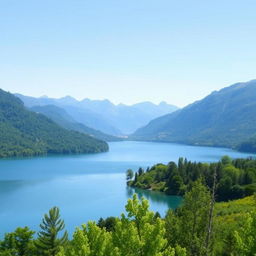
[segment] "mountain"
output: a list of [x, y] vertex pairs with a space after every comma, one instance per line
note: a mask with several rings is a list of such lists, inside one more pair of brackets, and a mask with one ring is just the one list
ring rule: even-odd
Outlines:
[[129, 106], [123, 104], [115, 105], [108, 100], [94, 100], [86, 99], [79, 101], [69, 96], [58, 99], [53, 99], [44, 97], [36, 98], [20, 95], [22, 94], [16, 94], [24, 103], [28, 107], [38, 106], [53, 105], [63, 108], [75, 121], [84, 124], [84, 125], [100, 131], [104, 133], [117, 136], [131, 134], [137, 129], [145, 125], [154, 118], [170, 113], [178, 109], [177, 107], [163, 102], [158, 105], [156, 105], [150, 102], [144, 102]]
[[22, 156], [37, 155], [51, 153], [59, 153], [63, 154], [72, 153], [93, 153], [106, 151], [108, 150], [108, 146], [106, 142], [96, 139], [88, 135], [73, 131], [69, 131], [61, 127], [48, 118], [41, 114], [38, 114], [30, 111], [25, 108], [23, 102], [18, 98], [11, 94], [0, 89], [0, 157]]
[[107, 100], [93, 100], [85, 99], [81, 101], [81, 107], [88, 109], [97, 113], [101, 113], [104, 112], [104, 116], [110, 123], [125, 135], [133, 133], [137, 129], [145, 125], [154, 118], [173, 112], [178, 109], [176, 106], [167, 104], [168, 103], [163, 102], [158, 105], [154, 104], [150, 102], [144, 102], [132, 105], [131, 106], [123, 104], [115, 105]]
[[233, 147], [247, 140], [256, 134], [256, 79], [245, 83], [238, 83], [219, 91], [215, 91], [205, 98], [171, 114], [163, 116], [152, 121], [147, 125], [134, 133], [131, 138], [139, 140], [164, 141], [200, 145]]
[[76, 122], [81, 123], [88, 127], [101, 131], [101, 132], [115, 136], [119, 136], [123, 133], [116, 128], [108, 121], [107, 121], [102, 113], [104, 113], [104, 109], [100, 114], [85, 108], [81, 107], [80, 102], [73, 98], [69, 96], [63, 98], [57, 99], [43, 97], [37, 98], [26, 96], [19, 94], [14, 94], [18, 97], [23, 101], [26, 107], [30, 108], [36, 106], [54, 105], [63, 108]]
[[40, 113], [46, 116], [62, 127], [68, 130], [72, 130], [87, 134], [96, 138], [99, 139], [107, 141], [117, 141], [121, 139], [119, 138], [105, 134], [97, 130], [90, 128], [86, 126], [81, 123], [76, 122], [65, 110], [61, 108], [54, 105], [47, 105], [43, 106], [34, 106], [29, 109], [35, 112]]
[[125, 134], [131, 134], [139, 128], [147, 124], [153, 119], [160, 116], [164, 115], [168, 113], [172, 113], [178, 109], [177, 107], [172, 105], [168, 105], [167, 103], [163, 102], [158, 105], [154, 104], [150, 102], [144, 102], [129, 106], [125, 105], [118, 105], [117, 108], [115, 115], [111, 117], [111, 121], [113, 125], [119, 129]]

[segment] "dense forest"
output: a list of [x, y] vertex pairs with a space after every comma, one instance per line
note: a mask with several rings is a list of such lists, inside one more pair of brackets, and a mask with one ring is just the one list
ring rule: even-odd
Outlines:
[[0, 89], [0, 157], [27, 156], [51, 153], [60, 153], [64, 154], [73, 153], [95, 153], [109, 150], [106, 142], [94, 138], [88, 135], [82, 134], [81, 133], [64, 129], [59, 126], [51, 120], [41, 114], [37, 114], [26, 109], [21, 100], [11, 94]]
[[146, 171], [141, 168], [133, 175], [133, 170], [128, 170], [127, 173], [128, 185], [144, 189], [158, 190], [170, 195], [184, 195], [190, 188], [193, 182], [200, 178], [201, 178], [207, 187], [212, 187], [213, 179], [213, 175], [216, 174], [216, 201], [224, 201], [242, 198], [246, 196], [249, 196], [256, 192], [256, 160], [252, 159], [237, 159], [233, 160], [227, 156], [224, 156], [218, 163], [210, 163], [192, 162], [182, 158], [178, 159], [178, 164], [171, 162], [167, 165], [159, 164], [147, 169]]
[[148, 201], [143, 198], [140, 201], [135, 193], [125, 206], [126, 212], [119, 217], [110, 217], [106, 219], [100, 219], [98, 223], [90, 221], [75, 230], [72, 238], [68, 239], [68, 234], [65, 230], [65, 222], [61, 219], [59, 209], [55, 206], [44, 216], [37, 233], [27, 227], [17, 228], [14, 232], [6, 233], [0, 244], [0, 255], [5, 256], [77, 256], [192, 256], [205, 256], [209, 255], [216, 256], [253, 256], [256, 252], [256, 200], [253, 196], [226, 203], [214, 203], [213, 193], [199, 179], [191, 185], [190, 189], [185, 193], [182, 205], [175, 210], [169, 209], [165, 217], [161, 217], [159, 213], [150, 211]]

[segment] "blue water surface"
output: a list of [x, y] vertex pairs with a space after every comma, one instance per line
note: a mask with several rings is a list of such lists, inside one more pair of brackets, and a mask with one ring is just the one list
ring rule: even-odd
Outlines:
[[217, 161], [224, 155], [228, 155], [234, 158], [251, 156], [251, 155], [234, 151], [230, 149], [222, 148], [200, 147], [166, 143], [140, 142], [126, 141], [109, 143], [110, 151], [106, 153], [83, 155], [68, 155], [15, 159], [6, 159], [0, 160], [0, 238], [4, 233], [12, 231], [19, 226], [28, 226], [34, 230], [38, 230], [42, 217], [51, 207], [56, 206], [60, 207], [62, 217], [65, 221], [66, 227], [70, 234], [74, 231], [75, 227], [90, 220], [97, 221], [100, 217], [117, 216], [124, 212], [127, 199], [135, 192], [140, 196], [144, 196], [150, 201], [151, 209], [164, 215], [168, 208], [175, 208], [180, 204], [181, 198], [174, 196], [168, 196], [156, 192], [130, 189], [126, 186], [125, 173], [128, 168], [136, 170], [140, 167], [147, 167], [157, 163], [167, 163], [171, 161], [177, 161], [179, 157], [186, 157], [190, 160], [208, 162]]

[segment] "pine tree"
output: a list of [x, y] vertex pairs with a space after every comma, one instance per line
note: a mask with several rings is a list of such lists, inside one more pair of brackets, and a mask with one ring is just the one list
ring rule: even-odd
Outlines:
[[135, 173], [134, 184], [136, 184], [138, 180], [138, 176], [137, 172]]
[[127, 181], [129, 181], [133, 179], [134, 175], [133, 171], [130, 169], [129, 168], [126, 172], [126, 177]]
[[140, 167], [138, 171], [138, 176], [140, 176], [144, 174], [144, 170]]
[[59, 207], [53, 207], [53, 208], [49, 210], [49, 215], [45, 214], [41, 224], [40, 225], [41, 230], [38, 234], [38, 240], [36, 241], [36, 245], [39, 250], [45, 255], [50, 256], [55, 256], [58, 252], [61, 246], [62, 246], [67, 242], [68, 236], [67, 232], [65, 231], [62, 237], [59, 238], [58, 235], [65, 227], [64, 221], [60, 219]]

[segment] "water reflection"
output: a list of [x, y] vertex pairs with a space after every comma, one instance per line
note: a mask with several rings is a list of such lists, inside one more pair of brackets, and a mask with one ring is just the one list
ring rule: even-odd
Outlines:
[[145, 190], [137, 188], [132, 188], [127, 186], [127, 191], [126, 189], [127, 195], [128, 197], [132, 197], [132, 196], [135, 192], [141, 200], [142, 196], [153, 203], [157, 203], [159, 206], [160, 204], [166, 207], [171, 209], [175, 209], [181, 204], [182, 198], [183, 197], [177, 196], [170, 196], [166, 195], [163, 193], [155, 191]]

